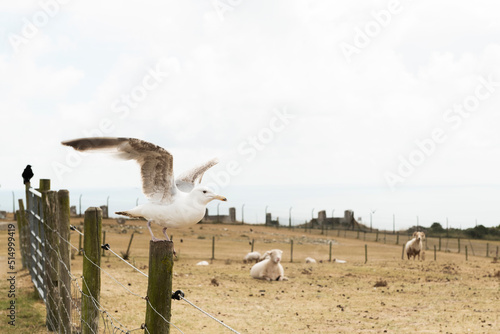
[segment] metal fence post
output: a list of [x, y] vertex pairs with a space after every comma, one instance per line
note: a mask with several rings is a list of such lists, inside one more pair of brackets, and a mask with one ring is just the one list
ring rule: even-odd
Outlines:
[[147, 300], [145, 326], [145, 333], [170, 333], [171, 306], [172, 292], [173, 256], [173, 242], [164, 240], [159, 241], [150, 241], [149, 269], [147, 295]]
[[96, 304], [98, 304], [100, 299], [101, 278], [100, 271], [101, 256], [100, 256], [102, 229], [102, 209], [95, 207], [90, 207], [85, 211], [84, 226], [84, 248], [83, 271], [82, 283], [83, 287], [82, 300], [82, 313], [81, 326], [83, 334], [99, 333], [98, 327], [99, 323], [99, 310]]
[[58, 228], [60, 236], [63, 240], [59, 241], [59, 253], [61, 264], [59, 267], [59, 275], [60, 279], [59, 284], [59, 291], [60, 299], [59, 304], [60, 328], [60, 332], [67, 333], [71, 333], [71, 314], [72, 306], [71, 297], [70, 254], [70, 246], [65, 240], [70, 241], [70, 202], [68, 190], [58, 190], [58, 210]]

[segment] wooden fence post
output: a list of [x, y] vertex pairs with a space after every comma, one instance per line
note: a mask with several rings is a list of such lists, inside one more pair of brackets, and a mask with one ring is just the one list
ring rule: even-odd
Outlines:
[[465, 247], [465, 251], [466, 261], [468, 261], [468, 249], [466, 245]]
[[[103, 231], [102, 244], [105, 244], [106, 242], [106, 231]], [[105, 254], [105, 248], [102, 248], [102, 255], [104, 258]], [[133, 233], [132, 234], [133, 236]]]
[[28, 258], [27, 249], [27, 245], [29, 245], [29, 242], [27, 238], [27, 232], [26, 234], [27, 226], [26, 213], [24, 207], [22, 198], [17, 201], [19, 206], [18, 223], [18, 229], [21, 255], [22, 259], [22, 267], [23, 269], [27, 268], [27, 256]]
[[70, 202], [68, 190], [59, 190], [57, 194], [58, 196], [58, 230], [61, 238], [64, 239], [59, 241], [59, 248], [58, 250], [61, 264], [65, 264], [59, 266], [59, 291], [60, 299], [59, 304], [60, 328], [60, 332], [65, 333], [71, 333], [71, 314], [72, 308], [71, 297], [70, 254], [70, 245], [63, 240], [70, 240]]
[[460, 253], [460, 238], [458, 238], [458, 253]]
[[170, 333], [171, 306], [172, 292], [173, 256], [173, 251], [174, 247], [171, 241], [162, 240], [160, 241], [150, 241], [149, 269], [147, 295], [147, 300], [145, 326], [145, 333]]
[[215, 236], [213, 236], [212, 239], [212, 256], [211, 260], [214, 260], [215, 258]]
[[441, 235], [439, 238], [439, 251], [441, 251]]
[[55, 191], [45, 190], [42, 193], [43, 220], [44, 228], [44, 234], [45, 274], [46, 293], [47, 293], [45, 302], [46, 308], [46, 325], [49, 331], [59, 331], [58, 303], [59, 299], [58, 282], [59, 263], [57, 254], [59, 239], [55, 233], [58, 229], [57, 214], [57, 194]]
[[90, 207], [85, 211], [84, 226], [84, 248], [83, 271], [82, 283], [83, 287], [82, 300], [82, 317], [81, 326], [83, 334], [99, 333], [98, 327], [99, 323], [99, 309], [95, 304], [99, 304], [100, 298], [101, 279], [100, 270], [101, 257], [100, 255], [102, 231], [102, 209], [95, 207]]
[[489, 257], [489, 243], [487, 243], [486, 246], [486, 257]]
[[252, 239], [251, 246], [251, 252], [255, 251], [254, 250], [254, 239]]
[[329, 262], [333, 261], [332, 260], [332, 242], [330, 239], [329, 248]]
[[402, 260], [404, 260], [404, 255], [405, 245], [402, 245]]
[[290, 258], [290, 262], [293, 262], [293, 240], [291, 240], [291, 251]]
[[367, 244], [365, 244], [365, 265], [367, 262], [368, 257], [367, 254]]
[[80, 255], [81, 257], [82, 253], [82, 242], [83, 238], [82, 234], [79, 234], [79, 240], [78, 255]]
[[396, 245], [399, 244], [399, 233], [398, 231], [396, 235], [397, 235], [396, 241]]

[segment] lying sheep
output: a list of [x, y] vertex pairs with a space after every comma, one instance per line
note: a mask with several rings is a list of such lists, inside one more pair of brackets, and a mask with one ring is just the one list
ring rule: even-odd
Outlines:
[[243, 260], [244, 263], [250, 263], [254, 261], [256, 262], [256, 263], [260, 261], [261, 255], [259, 252], [255, 251], [253, 252], [251, 252], [246, 255]]
[[310, 257], [306, 257], [305, 262], [308, 263], [317, 263], [316, 260]]
[[257, 279], [283, 281], [289, 279], [284, 276], [284, 271], [282, 265], [280, 264], [281, 258], [283, 252], [279, 249], [275, 249], [264, 253], [269, 255], [269, 258], [255, 264], [251, 269], [250, 274], [253, 278]]
[[413, 237], [414, 238], [410, 240], [406, 243], [405, 247], [405, 251], [409, 260], [412, 255], [414, 260], [417, 255], [419, 260], [422, 252], [422, 260], [424, 260], [423, 240], [425, 239], [425, 235], [424, 232], [414, 232]]

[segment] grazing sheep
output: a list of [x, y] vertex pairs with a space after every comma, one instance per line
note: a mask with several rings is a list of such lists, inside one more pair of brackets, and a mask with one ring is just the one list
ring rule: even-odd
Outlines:
[[207, 266], [210, 264], [206, 261], [201, 261], [199, 262], [195, 265], [202, 266]]
[[284, 276], [284, 271], [282, 265], [280, 264], [281, 258], [283, 252], [279, 249], [275, 249], [267, 252], [265, 252], [269, 254], [269, 258], [260, 262], [255, 264], [251, 269], [250, 274], [253, 278], [267, 280], [272, 280], [281, 281], [288, 280], [288, 278]]
[[420, 255], [422, 252], [422, 260], [424, 260], [423, 240], [425, 239], [425, 235], [424, 232], [414, 232], [413, 235], [413, 239], [409, 240], [406, 244], [405, 247], [405, 251], [409, 260], [411, 256], [413, 256], [414, 261], [417, 255], [419, 260], [420, 260]]
[[305, 260], [306, 263], [317, 263], [316, 260], [310, 257], [307, 257]]
[[256, 262], [256, 263], [260, 261], [261, 255], [259, 252], [255, 251], [253, 252], [251, 252], [246, 255], [243, 260], [244, 263], [250, 263], [254, 261]]

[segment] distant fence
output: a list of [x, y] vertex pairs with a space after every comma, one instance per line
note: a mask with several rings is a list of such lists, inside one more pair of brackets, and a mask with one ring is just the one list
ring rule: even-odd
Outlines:
[[[27, 205], [25, 211], [23, 202], [19, 199], [19, 209], [17, 217], [23, 268], [28, 269], [37, 293], [46, 305], [46, 326], [49, 331], [61, 333], [127, 333], [142, 330], [146, 333], [170, 333], [170, 325], [182, 334], [182, 331], [170, 321], [171, 313], [171, 298], [182, 300], [235, 333], [237, 332], [186, 299], [180, 289], [172, 295], [173, 243], [165, 241], [159, 242], [150, 242], [149, 275], [144, 273], [118, 255], [107, 244], [102, 246], [102, 212], [100, 208], [88, 208], [85, 213], [83, 233], [70, 225], [70, 211], [69, 194], [68, 190], [50, 191], [50, 180], [40, 180], [40, 188], [36, 191], [26, 184], [26, 197]], [[146, 301], [145, 322], [129, 329], [101, 306], [100, 299], [101, 272], [105, 273], [119, 286], [127, 291], [132, 296]], [[133, 292], [100, 266], [101, 256], [101, 249], [105, 249], [148, 278], [147, 296], [141, 296]], [[83, 274], [78, 278], [71, 273], [71, 249], [83, 255]], [[83, 239], [83, 249], [75, 247], [70, 241], [70, 229], [77, 232]]]
[[[404, 233], [388, 231], [371, 231], [355, 230], [348, 228], [323, 228], [319, 227], [313, 228], [303, 227], [273, 226], [268, 228], [281, 229], [287, 229], [308, 234], [319, 235], [330, 238], [340, 237], [387, 244], [403, 245], [412, 238], [412, 232]], [[424, 246], [426, 250], [432, 250], [435, 246], [437, 251], [456, 253], [460, 253], [465, 251], [465, 246], [468, 246], [468, 250], [473, 256], [494, 257], [499, 257], [500, 241], [494, 241], [480, 240], [465, 238], [438, 237], [426, 236]]]

